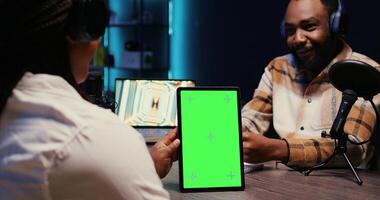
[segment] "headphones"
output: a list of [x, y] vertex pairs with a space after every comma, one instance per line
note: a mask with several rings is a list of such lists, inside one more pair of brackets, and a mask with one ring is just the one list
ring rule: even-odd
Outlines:
[[99, 38], [104, 35], [106, 27], [107, 26], [109, 17], [108, 8], [106, 4], [106, 0], [72, 0], [72, 5], [69, 12], [68, 21], [66, 28], [67, 35], [75, 42], [88, 42], [93, 41]]
[[[330, 32], [333, 34], [340, 34], [345, 32], [344, 21], [344, 14], [345, 16], [344, 8], [342, 0], [337, 0], [338, 6], [336, 11], [331, 14], [330, 19], [330, 23], [329, 21], [330, 27]], [[285, 38], [286, 38], [285, 24], [285, 20], [283, 19], [280, 26], [280, 33], [284, 39]]]

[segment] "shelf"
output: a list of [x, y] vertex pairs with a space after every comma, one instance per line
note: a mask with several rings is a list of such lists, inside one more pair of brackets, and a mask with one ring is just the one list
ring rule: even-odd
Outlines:
[[[93, 62], [98, 64], [111, 63], [116, 66], [108, 66], [104, 67], [94, 66], [90, 66], [90, 72], [100, 73], [104, 76], [105, 90], [113, 90], [114, 78], [167, 78], [170, 64], [169, 59], [170, 48], [169, 43], [170, 39], [169, 32], [169, 0], [157, 0], [153, 1], [143, 0], [111, 0], [107, 2], [112, 12], [107, 29], [106, 37], [104, 37], [104, 46], [106, 51], [106, 55], [113, 55], [113, 62]], [[141, 55], [125, 55], [127, 51], [125, 47], [126, 42], [133, 42], [139, 50], [134, 52]], [[146, 56], [143, 52], [151, 52], [150, 61], [146, 61]]]
[[141, 69], [132, 69], [117, 67], [106, 67], [90, 66], [89, 74], [89, 78], [91, 76], [100, 77], [98, 76], [103, 77], [104, 86], [103, 84], [103, 86], [105, 91], [113, 91], [115, 86], [114, 86], [116, 78], [137, 79], [167, 79], [168, 77], [168, 69], [166, 68]]
[[91, 74], [100, 74], [105, 76], [109, 76], [111, 74], [116, 74], [111, 76], [118, 76], [128, 78], [140, 78], [144, 77], [149, 78], [159, 78], [160, 76], [167, 77], [169, 69], [167, 68], [146, 68], [136, 69], [120, 67], [100, 67], [94, 66], [90, 67], [89, 72]]
[[138, 68], [140, 69], [129, 68], [117, 66], [95, 66], [91, 65], [89, 68], [89, 71], [100, 71], [105, 69], [108, 70], [108, 69], [115, 70], [135, 71], [167, 71], [170, 70], [166, 67], [158, 68], [159, 67], [151, 68]]
[[111, 28], [114, 27], [137, 27], [135, 28], [140, 27], [152, 27], [163, 28], [167, 28], [170, 26], [167, 24], [160, 24], [156, 23], [152, 24], [143, 23], [131, 22], [124, 22], [126, 23], [122, 22], [124, 23], [111, 23], [107, 26]]

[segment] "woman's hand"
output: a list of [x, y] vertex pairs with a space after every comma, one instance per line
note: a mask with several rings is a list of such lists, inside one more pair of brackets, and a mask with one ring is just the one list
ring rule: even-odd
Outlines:
[[155, 144], [151, 149], [150, 147], [150, 153], [155, 165], [156, 171], [160, 178], [164, 178], [168, 173], [171, 168], [173, 162], [177, 160], [178, 160], [178, 151], [177, 151], [180, 144], [180, 140], [178, 139], [177, 138], [177, 129], [173, 129], [173, 130], [169, 132], [158, 141]]

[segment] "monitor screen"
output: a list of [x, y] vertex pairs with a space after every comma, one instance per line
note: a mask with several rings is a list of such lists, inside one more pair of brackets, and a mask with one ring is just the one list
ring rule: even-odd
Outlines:
[[191, 87], [195, 85], [194, 80], [142, 80], [120, 79], [116, 79], [115, 88], [115, 113], [126, 123], [135, 127], [173, 127], [177, 126], [177, 114], [176, 89], [179, 87]]

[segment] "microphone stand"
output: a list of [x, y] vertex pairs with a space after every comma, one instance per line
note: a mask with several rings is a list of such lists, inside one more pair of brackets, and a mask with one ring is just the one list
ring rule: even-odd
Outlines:
[[[307, 176], [314, 170], [321, 168], [334, 158], [337, 155], [343, 155], [344, 159], [349, 166], [355, 177], [358, 185], [362, 185], [363, 182], [356, 171], [346, 153], [347, 151], [347, 147], [348, 135], [344, 133], [343, 128], [348, 114], [353, 104], [357, 100], [357, 96], [355, 92], [351, 90], [345, 90], [343, 93], [342, 102], [346, 97], [351, 98], [342, 103], [340, 107], [336, 118], [330, 131], [330, 137], [335, 140], [335, 148], [333, 154], [321, 163], [303, 172], [304, 175]], [[326, 132], [322, 132], [322, 137], [327, 137]], [[346, 106], [346, 108], [343, 107]]]
[[326, 160], [319, 164], [303, 172], [304, 175], [307, 176], [314, 170], [318, 169], [324, 166], [325, 165], [337, 155], [342, 155], [349, 166], [355, 177], [358, 185], [362, 185], [363, 183], [363, 182], [356, 171], [348, 157], [346, 153], [347, 151], [347, 134], [344, 134], [339, 140], [338, 138], [338, 143], [335, 147], [333, 154], [326, 159]]

